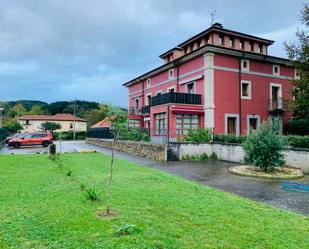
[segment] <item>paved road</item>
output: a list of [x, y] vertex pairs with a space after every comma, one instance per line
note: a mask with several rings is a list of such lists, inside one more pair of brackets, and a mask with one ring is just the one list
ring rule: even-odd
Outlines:
[[[309, 194], [290, 192], [282, 190], [280, 186], [283, 181], [261, 179], [239, 176], [228, 173], [228, 168], [236, 164], [222, 161], [190, 162], [159, 162], [144, 158], [121, 152], [117, 152], [116, 156], [121, 159], [127, 160], [144, 166], [158, 169], [181, 177], [226, 191], [254, 200], [266, 203], [273, 206], [289, 210], [307, 215], [309, 215]], [[110, 150], [87, 144], [82, 141], [72, 141], [68, 142], [62, 142], [61, 148], [62, 152], [71, 152], [83, 150], [96, 150], [99, 152], [110, 155]], [[41, 152], [47, 152], [47, 148], [37, 147], [30, 147], [32, 148], [10, 149], [6, 148], [0, 149], [0, 154], [24, 154]], [[309, 184], [309, 175], [307, 175], [302, 179], [296, 181]], [[60, 148], [59, 142], [56, 142], [58, 151]]]

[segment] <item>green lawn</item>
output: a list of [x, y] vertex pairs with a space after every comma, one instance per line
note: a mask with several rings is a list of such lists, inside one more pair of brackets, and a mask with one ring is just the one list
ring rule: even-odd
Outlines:
[[[45, 155], [0, 155], [0, 248], [127, 248], [265, 248], [309, 248], [309, 218], [251, 201], [151, 169], [146, 168], [124, 161], [116, 160], [113, 190], [113, 209], [120, 214], [116, 217], [108, 220], [99, 218], [96, 214], [100, 208], [104, 207], [105, 187], [107, 183], [108, 157], [98, 154], [67, 154], [62, 157], [64, 168], [58, 168], [55, 163], [47, 159]], [[80, 190], [80, 183], [99, 189], [101, 201], [93, 203], [83, 201], [85, 193]], [[116, 229], [126, 224], [134, 224], [136, 228], [133, 234], [119, 237], [114, 236]], [[72, 169], [73, 177], [65, 176], [68, 168]]]

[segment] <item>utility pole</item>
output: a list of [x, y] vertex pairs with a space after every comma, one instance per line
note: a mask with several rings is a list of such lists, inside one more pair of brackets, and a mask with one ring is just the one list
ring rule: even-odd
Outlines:
[[4, 108], [0, 108], [0, 128], [4, 127], [3, 126], [3, 112]]
[[76, 117], [75, 119], [76, 115], [76, 100], [75, 98], [74, 105], [74, 115], [73, 130], [73, 140], [75, 141], [76, 134], [75, 127], [76, 129], [75, 125]]

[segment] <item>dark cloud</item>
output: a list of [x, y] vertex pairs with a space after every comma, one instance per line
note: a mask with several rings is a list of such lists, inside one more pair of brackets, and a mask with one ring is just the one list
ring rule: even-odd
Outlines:
[[284, 40], [293, 40], [295, 31], [299, 21], [299, 14], [303, 1], [290, 0], [286, 1], [273, 0], [265, 1], [188, 1], [138, 0], [116, 1], [93, 0], [88, 1], [78, 0], [55, 1], [45, 0], [38, 1], [32, 0], [1, 0], [0, 10], [0, 100], [33, 98], [48, 101], [78, 98], [111, 103], [125, 106], [127, 102], [127, 91], [120, 85], [132, 77], [161, 64], [158, 55], [198, 32], [208, 27], [210, 23], [210, 13], [216, 9], [216, 20], [222, 23], [227, 28], [262, 36], [278, 41], [269, 52], [278, 56], [285, 56], [282, 45]]

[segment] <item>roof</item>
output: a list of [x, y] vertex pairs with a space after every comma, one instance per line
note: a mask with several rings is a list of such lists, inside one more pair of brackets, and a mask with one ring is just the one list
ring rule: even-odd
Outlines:
[[210, 44], [207, 45], [199, 48], [170, 62], [162, 65], [135, 78], [122, 84], [127, 87], [135, 84], [152, 76], [169, 69], [174, 67], [176, 65], [182, 64], [189, 60], [206, 52], [211, 52], [220, 54], [224, 54], [239, 57], [263, 61], [267, 61], [271, 63], [282, 64], [286, 65], [291, 64], [292, 60], [268, 55], [261, 54], [257, 54], [253, 52], [246, 51], [242, 51], [235, 49]]
[[25, 115], [18, 118], [18, 120], [32, 120], [49, 121], [73, 121], [86, 122], [84, 119], [77, 117], [71, 114], [57, 114], [53, 116], [51, 115]]
[[189, 43], [212, 32], [216, 31], [222, 33], [228, 33], [228, 34], [244, 38], [248, 38], [249, 39], [254, 40], [265, 43], [269, 45], [273, 44], [275, 42], [272, 40], [266, 39], [264, 38], [251, 35], [223, 28], [223, 26], [219, 23], [215, 23], [210, 27], [203, 31], [195, 35], [181, 43], [176, 46], [176, 47], [169, 50], [160, 55], [159, 57], [162, 58], [166, 55], [170, 53], [175, 49], [180, 49]]
[[104, 118], [106, 119], [102, 120], [95, 124], [90, 127], [91, 128], [105, 128], [105, 127], [109, 128], [111, 127], [111, 123], [109, 119], [108, 118]]

